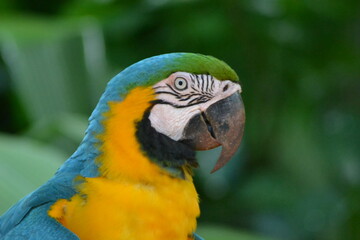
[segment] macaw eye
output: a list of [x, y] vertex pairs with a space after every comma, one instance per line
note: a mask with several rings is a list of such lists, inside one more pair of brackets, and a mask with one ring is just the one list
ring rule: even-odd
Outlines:
[[180, 77], [178, 77], [177, 79], [176, 77], [174, 84], [177, 90], [183, 90], [187, 88], [187, 82], [184, 78]]

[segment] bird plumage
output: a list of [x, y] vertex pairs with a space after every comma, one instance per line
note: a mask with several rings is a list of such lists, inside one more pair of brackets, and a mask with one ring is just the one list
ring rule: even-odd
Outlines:
[[[181, 174], [156, 163], [156, 159], [152, 159], [144, 153], [144, 149], [138, 141], [135, 122], [139, 122], [155, 100], [153, 85], [175, 72], [181, 71], [197, 74], [209, 74], [220, 80], [239, 81], [236, 73], [225, 63], [213, 57], [197, 54], [183, 53], [161, 55], [143, 60], [125, 69], [110, 81], [98, 104], [89, 119], [89, 126], [79, 147], [48, 182], [21, 200], [0, 217], [0, 239], [70, 239], [104, 239], [158, 239], [158, 237], [169, 239], [178, 239], [185, 232], [190, 237], [196, 226], [195, 220], [199, 213], [197, 196], [190, 172], [185, 169]], [[163, 230], [159, 232], [145, 231], [143, 238], [135, 232], [144, 227]], [[166, 224], [173, 221], [179, 225], [173, 228]], [[122, 222], [122, 233], [118, 232], [120, 222]], [[138, 216], [131, 216], [136, 211]], [[86, 206], [80, 210], [81, 206]]]

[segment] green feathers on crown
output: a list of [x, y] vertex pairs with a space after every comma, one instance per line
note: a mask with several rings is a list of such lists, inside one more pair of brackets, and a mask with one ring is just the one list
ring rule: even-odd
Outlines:
[[195, 74], [209, 74], [220, 80], [225, 80], [238, 81], [239, 79], [234, 70], [224, 62], [214, 57], [200, 54], [188, 53], [170, 53], [151, 57], [138, 62], [123, 70], [115, 79], [121, 78], [123, 86], [127, 91], [138, 86], [150, 86], [166, 78], [171, 74], [178, 71], [187, 72]]
[[220, 80], [226, 80], [239, 81], [238, 77], [235, 71], [229, 66], [224, 62], [214, 57], [200, 54], [186, 53], [179, 53], [179, 57], [174, 60], [174, 72], [179, 71], [187, 72], [195, 74], [209, 74]]

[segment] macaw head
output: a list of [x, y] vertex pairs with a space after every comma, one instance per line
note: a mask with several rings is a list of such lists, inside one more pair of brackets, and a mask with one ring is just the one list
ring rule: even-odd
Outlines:
[[87, 131], [101, 136], [100, 142], [107, 142], [110, 135], [114, 136], [112, 142], [120, 142], [115, 149], [126, 149], [125, 145], [132, 141], [129, 136], [134, 135], [140, 149], [149, 158], [163, 167], [169, 167], [180, 168], [186, 165], [197, 166], [194, 152], [198, 150], [208, 150], [222, 145], [222, 152], [212, 172], [216, 171], [225, 165], [235, 153], [239, 146], [243, 135], [245, 119], [244, 106], [240, 95], [241, 89], [237, 74], [225, 63], [211, 56], [189, 53], [173, 53], [156, 56], [146, 59], [132, 65], [124, 70], [111, 80], [97, 107], [90, 118], [90, 127]]

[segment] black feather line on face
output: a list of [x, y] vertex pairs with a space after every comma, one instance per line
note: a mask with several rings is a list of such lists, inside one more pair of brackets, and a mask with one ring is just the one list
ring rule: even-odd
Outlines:
[[[193, 93], [187, 94], [177, 94], [172, 92], [164, 91], [157, 91], [156, 94], [166, 94], [174, 96], [176, 96], [174, 97], [180, 101], [186, 101], [193, 97], [198, 96], [200, 97], [204, 95], [203, 94], [197, 93], [191, 92]], [[211, 95], [205, 94], [208, 97], [212, 97]]]
[[[180, 174], [180, 176], [176, 176], [184, 178], [183, 167], [197, 167], [198, 165], [195, 156], [195, 151], [186, 144], [182, 142], [174, 140], [163, 134], [156, 131], [151, 125], [149, 118], [150, 112], [149, 108], [144, 115], [142, 120], [136, 123], [136, 136], [139, 142], [144, 153], [153, 161], [157, 164], [166, 169], [172, 170], [169, 172], [172, 173], [176, 172]], [[158, 104], [161, 102], [155, 102], [154, 100], [153, 104]]]
[[204, 75], [205, 85], [205, 90], [203, 91], [207, 92], [208, 90], [208, 84], [209, 86], [208, 80], [208, 76], [206, 75]]
[[160, 94], [167, 94], [172, 95], [178, 98], [180, 96], [177, 94], [172, 92], [164, 91], [158, 91], [155, 93]]
[[172, 91], [179, 95], [181, 95], [181, 93], [174, 89], [171, 85], [167, 84], [166, 84]]
[[214, 84], [215, 82], [213, 76], [211, 76], [211, 91], [213, 91]]
[[[208, 101], [213, 98], [214, 79], [213, 76], [205, 74], [198, 75], [189, 74], [191, 81], [190, 86], [192, 90], [190, 93], [185, 94], [178, 91], [173, 88], [170, 84], [166, 84], [166, 86], [157, 87], [156, 89], [161, 88], [169, 88], [165, 90], [156, 91], [156, 94], [166, 94], [171, 95], [181, 102], [190, 101], [185, 105], [177, 105], [176, 103], [172, 103], [165, 101], [161, 101], [157, 103], [164, 104], [168, 104], [176, 108], [183, 108], [188, 107]], [[185, 81], [188, 81], [185, 79], [184, 77]]]
[[[203, 103], [207, 102], [209, 100], [203, 101], [198, 101], [191, 104], [183, 105], [185, 106], [179, 105], [173, 104], [173, 103], [162, 100], [155, 100], [153, 101], [152, 102], [152, 103], [161, 104], [171, 105], [172, 107], [177, 108], [184, 108], [192, 106]], [[194, 99], [197, 100], [199, 99]]]
[[191, 82], [192, 80], [192, 85], [196, 84], [195, 83], [195, 76], [194, 78], [195, 75], [194, 74], [190, 74]]
[[203, 95], [198, 93], [195, 93], [191, 94], [181, 96], [186, 98], [180, 98], [179, 102], [180, 101], [186, 101], [193, 97], [197, 96], [201, 96]]
[[201, 81], [202, 79], [201, 84], [201, 91], [204, 92], [204, 89], [205, 81], [203, 76], [205, 75], [200, 75]]
[[198, 75], [195, 75], [195, 78], [197, 82], [197, 86], [200, 90], [200, 81]]
[[187, 106], [191, 106], [197, 104], [203, 103], [208, 101], [209, 99], [206, 97], [202, 95], [201, 96], [191, 100], [188, 104]]

